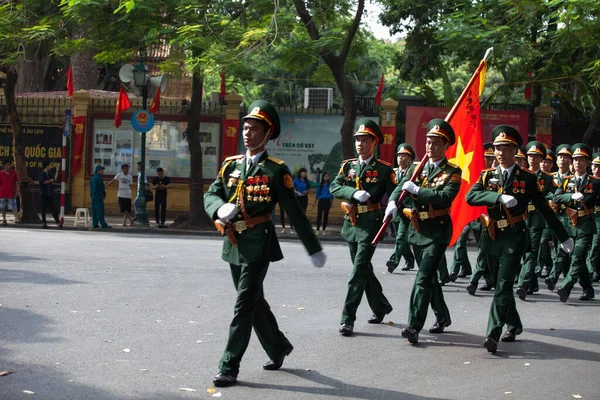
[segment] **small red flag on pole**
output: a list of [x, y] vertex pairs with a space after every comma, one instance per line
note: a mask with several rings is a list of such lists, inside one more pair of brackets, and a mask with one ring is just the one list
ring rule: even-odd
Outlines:
[[74, 86], [72, 72], [72, 65], [69, 65], [69, 67], [67, 71], [67, 87], [68, 95], [69, 97], [73, 96], [74, 92]]
[[383, 94], [384, 82], [384, 74], [382, 73], [381, 77], [376, 94], [375, 98], [375, 102], [377, 106], [380, 106], [381, 102], [382, 92]]
[[226, 94], [226, 86], [225, 73], [223, 69], [220, 73], [220, 79], [221, 77], [220, 86], [220, 99], [223, 100]]
[[[532, 86], [531, 82], [527, 82], [529, 83], [526, 83], [524, 93], [524, 98], [527, 100], [531, 99], [532, 95]], [[529, 76], [531, 79], [532, 75], [532, 72], [529, 72]]]
[[161, 94], [160, 86], [157, 90], [150, 107], [148, 111], [152, 114], [158, 113], [160, 108], [160, 92]]
[[121, 114], [125, 111], [131, 107], [131, 104], [126, 93], [122, 84], [120, 86], [120, 90], [118, 98], [116, 105], [116, 109], [115, 113], [114, 122], [115, 127], [117, 128], [121, 126], [122, 120]]

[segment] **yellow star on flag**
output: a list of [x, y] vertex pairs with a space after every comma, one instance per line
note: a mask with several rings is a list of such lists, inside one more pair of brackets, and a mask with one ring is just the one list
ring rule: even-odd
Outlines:
[[472, 161], [474, 151], [465, 154], [464, 149], [462, 143], [461, 137], [459, 136], [456, 148], [456, 152], [455, 157], [448, 161], [457, 165], [461, 168], [462, 172], [461, 178], [469, 183], [470, 183], [470, 172], [469, 167]]

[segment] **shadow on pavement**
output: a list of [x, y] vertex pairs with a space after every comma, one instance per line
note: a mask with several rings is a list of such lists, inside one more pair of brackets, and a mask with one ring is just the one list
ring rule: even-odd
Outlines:
[[30, 283], [34, 284], [57, 285], [80, 284], [85, 282], [76, 281], [53, 276], [49, 274], [38, 272], [23, 270], [0, 269], [0, 283]]
[[350, 398], [380, 400], [421, 399], [440, 399], [438, 398], [418, 396], [413, 394], [384, 389], [360, 386], [344, 382], [340, 380], [328, 377], [314, 370], [308, 371], [301, 369], [284, 369], [280, 370], [298, 377], [326, 387], [312, 387], [288, 385], [266, 384], [259, 384], [247, 382], [240, 382], [238, 385], [256, 389], [265, 389], [305, 393], [311, 395], [332, 396], [349, 399]]
[[45, 258], [28, 256], [24, 256], [5, 253], [4, 252], [0, 252], [0, 259], [4, 262], [14, 262], [35, 261], [46, 261], [47, 259]]
[[598, 344], [600, 343], [600, 332], [598, 331], [583, 330], [573, 329], [558, 329], [554, 330], [546, 329], [527, 329], [526, 331], [540, 335], [547, 336], [555, 338], [573, 340], [583, 342], [585, 343]]

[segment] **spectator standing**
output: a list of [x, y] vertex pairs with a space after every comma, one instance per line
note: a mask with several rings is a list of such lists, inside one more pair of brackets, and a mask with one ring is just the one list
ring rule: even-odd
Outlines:
[[120, 211], [124, 216], [123, 222], [123, 226], [127, 226], [126, 222], [128, 218], [130, 221], [130, 226], [132, 226], [134, 221], [132, 214], [131, 216], [132, 208], [132, 200], [131, 186], [133, 182], [133, 178], [131, 174], [129, 174], [129, 167], [126, 163], [121, 166], [122, 171], [116, 174], [114, 178], [106, 185], [107, 189], [114, 181], [118, 181], [118, 203]]
[[14, 214], [15, 218], [15, 222], [19, 222], [18, 211], [15, 199], [15, 189], [18, 178], [16, 172], [11, 166], [11, 162], [8, 160], [4, 162], [4, 168], [2, 172], [0, 172], [0, 208], [2, 211], [3, 225], [7, 225], [6, 214], [7, 209], [10, 209]]
[[327, 172], [323, 172], [320, 183], [317, 187], [316, 194], [317, 211], [316, 233], [318, 236], [321, 223], [323, 223], [323, 229], [322, 234], [325, 235], [328, 222], [329, 211], [332, 205], [333, 197], [330, 192], [330, 176]]
[[[307, 209], [308, 203], [308, 194], [310, 187], [310, 182], [307, 178], [307, 170], [304, 168], [300, 168], [295, 179], [293, 183], [296, 196], [301, 207], [305, 214]], [[290, 230], [293, 234], [293, 227], [290, 223]]]
[[[141, 162], [137, 162], [136, 166], [137, 176], [137, 183], [136, 200], [136, 202], [139, 196], [140, 185], [142, 181], [141, 174]], [[147, 177], [147, 176], [144, 176], [143, 182], [146, 184], [145, 190], [148, 184]], [[135, 207], [135, 201], [134, 203], [134, 222], [136, 219], [136, 215], [135, 217], [136, 212]]]
[[47, 228], [46, 217], [46, 209], [50, 207], [50, 211], [56, 223], [57, 227], [63, 227], [61, 226], [57, 211], [54, 205], [54, 189], [53, 185], [58, 181], [58, 175], [60, 170], [60, 166], [56, 168], [54, 176], [50, 173], [51, 167], [49, 161], [44, 161], [42, 164], [43, 170], [40, 174], [39, 179], [39, 186], [42, 210], [41, 213], [43, 228]]
[[105, 229], [111, 228], [106, 222], [104, 216], [104, 201], [106, 194], [106, 189], [103, 182], [102, 177], [105, 168], [102, 164], [95, 167], [95, 172], [90, 182], [90, 195], [92, 202], [92, 228], [98, 228], [100, 226]]
[[155, 219], [157, 224], [159, 228], [164, 228], [165, 224], [167, 204], [167, 190], [170, 186], [171, 182], [169, 178], [165, 176], [163, 168], [157, 168], [157, 177], [154, 178], [152, 182], [152, 187], [155, 191], [154, 199], [155, 207]]

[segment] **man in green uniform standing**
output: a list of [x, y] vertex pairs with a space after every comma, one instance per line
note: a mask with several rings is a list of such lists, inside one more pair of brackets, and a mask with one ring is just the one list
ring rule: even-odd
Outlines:
[[[395, 226], [396, 238], [394, 251], [386, 264], [389, 273], [393, 273], [399, 264], [402, 257], [404, 257], [406, 264], [401, 270], [408, 271], [414, 268], [414, 256], [407, 241], [408, 227], [410, 223], [409, 219], [401, 213], [398, 213], [391, 223]], [[415, 167], [414, 161], [415, 157], [414, 149], [408, 144], [402, 142], [397, 149], [397, 157], [398, 167], [396, 173], [396, 177], [398, 181], [402, 181], [406, 177], [412, 177]]]
[[482, 236], [482, 245], [487, 248], [490, 265], [497, 268], [496, 288], [490, 311], [486, 338], [484, 346], [490, 353], [495, 353], [505, 324], [509, 327], [502, 337], [503, 342], [513, 342], [522, 331], [523, 327], [516, 306], [513, 290], [514, 279], [522, 258], [528, 246], [528, 236], [526, 224], [527, 209], [530, 201], [547, 221], [559, 239], [565, 251], [572, 252], [573, 242], [548, 204], [539, 188], [536, 176], [516, 165], [515, 156], [518, 148], [522, 143], [521, 134], [511, 126], [500, 125], [491, 132], [496, 156], [500, 165], [495, 169], [484, 170], [466, 196], [467, 203], [476, 206], [487, 206], [489, 218], [486, 222], [486, 230]]
[[[546, 225], [543, 231], [540, 244], [539, 261], [538, 267], [536, 267], [536, 276], [539, 277], [546, 278], [551, 270], [552, 266], [552, 253], [550, 243], [555, 241], [554, 240], [551, 229]], [[551, 176], [553, 180], [553, 186], [558, 188], [558, 184], [554, 180], [554, 174], [552, 170], [556, 162], [556, 155], [552, 150], [546, 149], [547, 153], [546, 157], [541, 164], [541, 171]]]
[[379, 127], [374, 121], [365, 118], [355, 122], [355, 147], [359, 158], [344, 161], [331, 186], [331, 194], [343, 200], [341, 206], [345, 213], [341, 234], [348, 243], [353, 266], [348, 285], [348, 290], [342, 313], [340, 332], [344, 337], [352, 335], [358, 307], [365, 292], [373, 314], [367, 323], [380, 324], [385, 316], [392, 311], [392, 307], [383, 293], [381, 285], [374, 273], [371, 262], [375, 249], [371, 244], [381, 225], [380, 202], [385, 193], [391, 194], [396, 186], [397, 181], [391, 164], [375, 158], [373, 153], [377, 144], [383, 142], [383, 136]]
[[[545, 278], [545, 282], [549, 290], [553, 291], [560, 276], [562, 273], [566, 278], [571, 261], [571, 254], [567, 253], [563, 250], [555, 242], [555, 253], [551, 270], [547, 277]], [[571, 175], [570, 169], [572, 161], [571, 145], [565, 144], [560, 144], [556, 150], [557, 160], [556, 162], [558, 169], [553, 175], [554, 183], [557, 188], [561, 187], [565, 179]], [[572, 224], [566, 213], [566, 207], [564, 204], [560, 205], [552, 202], [551, 205], [567, 232], [571, 231]]]
[[574, 286], [578, 281], [583, 289], [583, 295], [578, 299], [583, 300], [589, 300], [594, 298], [594, 291], [591, 278], [587, 266], [587, 257], [592, 244], [593, 236], [596, 232], [596, 228], [594, 216], [594, 208], [600, 195], [600, 180], [587, 173], [588, 164], [591, 157], [590, 147], [582, 143], [577, 143], [571, 147], [574, 171], [574, 175], [565, 178], [561, 186], [557, 188], [553, 198], [554, 204], [565, 205], [565, 211], [572, 223], [571, 234], [575, 241], [575, 247], [571, 259], [569, 271], [561, 287], [557, 292], [562, 303], [567, 301]]
[[105, 168], [102, 164], [95, 167], [95, 172], [90, 181], [90, 195], [92, 203], [92, 227], [95, 228], [101, 227], [105, 229], [112, 228], [106, 222], [104, 216], [104, 199], [106, 195], [105, 186], [103, 182], [102, 177]]
[[[521, 300], [525, 300], [527, 295], [539, 290], [536, 273], [539, 263], [540, 244], [543, 230], [546, 228], [546, 221], [531, 200], [527, 209], [528, 214], [527, 221], [527, 228], [529, 233], [530, 245], [529, 249], [525, 252], [523, 265], [518, 278], [518, 285], [516, 293]], [[529, 172], [533, 173], [537, 181], [537, 186], [548, 202], [551, 199], [556, 187], [551, 175], [541, 171], [541, 162], [546, 158], [547, 154], [545, 147], [540, 141], [532, 141], [527, 144], [526, 151], [530, 168]]]
[[419, 269], [412, 290], [409, 308], [408, 326], [402, 331], [402, 336], [415, 345], [418, 341], [418, 336], [425, 323], [430, 303], [436, 315], [436, 322], [428, 332], [433, 333], [442, 333], [451, 323], [450, 314], [445, 302], [437, 273], [452, 235], [452, 223], [450, 217], [450, 207], [459, 190], [462, 181], [460, 168], [448, 162], [445, 156], [446, 149], [455, 143], [455, 134], [450, 124], [440, 118], [429, 121], [426, 144], [426, 150], [429, 160], [416, 180], [412, 182], [406, 178], [404, 183], [399, 184], [390, 198], [386, 216], [394, 211], [395, 204], [404, 189], [411, 194], [412, 208], [401, 210], [410, 216], [411, 224], [409, 228], [408, 239], [413, 248]]
[[277, 203], [285, 210], [316, 267], [323, 267], [326, 258], [307, 218], [296, 200], [293, 185], [293, 178], [284, 162], [268, 155], [264, 148], [267, 142], [278, 137], [280, 133], [279, 117], [275, 108], [266, 101], [259, 100], [250, 105], [248, 115], [244, 117], [243, 138], [247, 153], [225, 159], [220, 172], [204, 197], [206, 213], [214, 220], [217, 227], [226, 237], [223, 242], [222, 259], [229, 263], [237, 296], [227, 344], [219, 365], [219, 373], [212, 379], [215, 386], [230, 386], [236, 382], [242, 357], [248, 345], [253, 327], [260, 342], [270, 359], [262, 368], [266, 370], [278, 370], [282, 365], [285, 358], [294, 348], [278, 327], [276, 319], [264, 297], [263, 284], [270, 262], [280, 261], [283, 257], [271, 218], [272, 211]]
[[[600, 281], [600, 198], [599, 196], [594, 208], [594, 217], [597, 231], [593, 238], [592, 248], [590, 254], [589, 260], [590, 258], [589, 270], [592, 275], [592, 281], [596, 282]], [[593, 175], [596, 179], [600, 179], [600, 152], [592, 154], [592, 171]]]

